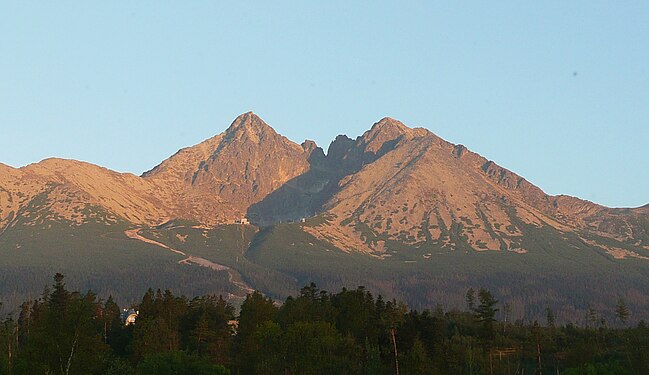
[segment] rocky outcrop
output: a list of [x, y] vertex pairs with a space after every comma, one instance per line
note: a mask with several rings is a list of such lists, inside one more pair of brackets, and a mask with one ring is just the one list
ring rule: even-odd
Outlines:
[[528, 252], [523, 237], [535, 236], [535, 230], [544, 228], [596, 242], [598, 237], [642, 250], [649, 249], [649, 206], [633, 209], [613, 209], [568, 196], [550, 196], [520, 176], [469, 150], [465, 146], [452, 144], [421, 128], [412, 129], [392, 118], [383, 118], [355, 140], [341, 134], [330, 145], [326, 154], [312, 140], [297, 144], [280, 135], [254, 113], [250, 112], [238, 116], [224, 132], [194, 146], [183, 149], [140, 177], [111, 171], [91, 164], [61, 159], [50, 159], [18, 169], [0, 164], [0, 231], [18, 222], [29, 223], [35, 220], [57, 220], [79, 225], [102, 212], [103, 222], [113, 223], [119, 220], [138, 225], [157, 225], [173, 219], [186, 219], [211, 227], [247, 216], [255, 225], [266, 225], [316, 216], [321, 218], [317, 225], [303, 226], [303, 230], [345, 251], [358, 251], [381, 257], [406, 249], [418, 249], [424, 252], [434, 249], [485, 251]]
[[211, 224], [231, 222], [246, 215], [249, 207], [260, 201], [292, 179], [303, 174], [309, 170], [309, 159], [315, 148], [303, 147], [278, 134], [254, 113], [248, 112], [237, 117], [225, 132], [200, 144], [180, 151], [150, 171], [143, 174], [143, 178], [167, 190], [175, 192], [177, 204], [170, 202], [177, 216]]

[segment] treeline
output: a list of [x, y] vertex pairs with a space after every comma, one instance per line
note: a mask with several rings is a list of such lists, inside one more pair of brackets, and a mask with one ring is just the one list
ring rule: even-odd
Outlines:
[[[205, 267], [199, 267], [187, 265], [180, 265], [173, 261], [168, 263], [159, 263], [130, 265], [125, 267], [104, 268], [100, 267], [95, 268], [84, 265], [63, 272], [66, 276], [66, 283], [71, 290], [91, 290], [101, 296], [112, 295], [115, 302], [122, 305], [131, 301], [139, 301], [150, 285], [163, 285], [178, 294], [201, 295], [217, 290], [225, 295], [229, 293], [239, 293], [239, 289], [230, 282], [227, 273], [214, 271]], [[25, 301], [38, 296], [44, 285], [50, 284], [51, 276], [57, 272], [62, 272], [55, 265], [43, 267], [22, 266], [18, 267], [2, 265], [0, 272], [0, 300], [3, 304], [5, 310], [16, 310]]]
[[[135, 309], [140, 312], [134, 324], [125, 325], [122, 311], [112, 298], [102, 302], [91, 292], [83, 293], [67, 291], [62, 274], [57, 274], [53, 286], [45, 290], [39, 300], [22, 303], [18, 313], [5, 317], [0, 328], [0, 374], [451, 374], [455, 375], [494, 374], [649, 374], [649, 327], [642, 321], [636, 327], [612, 328], [594, 312], [586, 326], [556, 325], [552, 311], [548, 309], [545, 322], [508, 322], [509, 306], [499, 304], [488, 290], [468, 291], [466, 295], [467, 311], [445, 311], [441, 308], [420, 312], [408, 309], [404, 304], [374, 296], [362, 287], [333, 294], [318, 289], [314, 284], [304, 287], [297, 297], [288, 297], [281, 305], [257, 292], [248, 295], [238, 314], [233, 306], [220, 297], [210, 295], [191, 299], [166, 292], [149, 290]], [[623, 301], [618, 301], [615, 308], [621, 325], [625, 325], [630, 314]], [[498, 311], [505, 319], [496, 321]]]

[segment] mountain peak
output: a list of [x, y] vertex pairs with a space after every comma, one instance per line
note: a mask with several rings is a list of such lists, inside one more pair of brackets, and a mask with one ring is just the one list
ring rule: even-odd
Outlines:
[[245, 128], [254, 129], [261, 129], [270, 128], [270, 126], [263, 121], [259, 116], [251, 111], [244, 113], [235, 118], [229, 127], [225, 132], [230, 132]]
[[371, 129], [364, 133], [360, 138], [360, 142], [365, 145], [368, 151], [378, 152], [386, 143], [394, 144], [403, 138], [409, 138], [414, 134], [413, 130], [398, 120], [389, 117], [385, 117], [374, 124]]
[[384, 117], [379, 121], [374, 124], [364, 135], [365, 138], [375, 138], [378, 134], [382, 134], [382, 136], [395, 137], [410, 133], [413, 130], [401, 122], [393, 118], [388, 117]]
[[247, 140], [258, 143], [269, 136], [277, 136], [277, 134], [272, 127], [266, 123], [257, 115], [251, 111], [249, 111], [238, 116], [227, 129], [225, 133], [225, 137], [227, 141], [238, 140]]
[[398, 120], [390, 117], [384, 117], [376, 123], [374, 124], [372, 128], [383, 129], [396, 129], [404, 131], [410, 130], [410, 128]]

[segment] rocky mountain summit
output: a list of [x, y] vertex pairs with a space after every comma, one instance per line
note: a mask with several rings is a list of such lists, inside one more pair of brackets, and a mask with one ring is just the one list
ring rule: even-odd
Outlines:
[[579, 241], [600, 249], [616, 258], [649, 256], [648, 206], [634, 209], [612, 209], [569, 196], [550, 196], [523, 178], [462, 146], [449, 143], [423, 128], [410, 128], [395, 119], [383, 118], [355, 140], [341, 134], [332, 142], [326, 153], [311, 141], [298, 144], [277, 133], [253, 112], [238, 116], [226, 131], [194, 146], [182, 149], [140, 177], [115, 172], [91, 164], [61, 159], [50, 159], [18, 169], [0, 165], [0, 231], [16, 226], [44, 224], [49, 220], [62, 221], [78, 226], [92, 219], [109, 225], [121, 220], [133, 225], [156, 226], [177, 218], [208, 226], [232, 223], [245, 217], [258, 227], [319, 216], [317, 224], [300, 226], [301, 230], [346, 252], [359, 252], [379, 257], [391, 256], [389, 251], [415, 249], [430, 257], [435, 249], [526, 253], [530, 250], [523, 240], [543, 228], [550, 229], [567, 241]]
[[193, 146], [184, 148], [141, 176], [119, 173], [88, 163], [52, 158], [17, 169], [0, 164], [0, 298], [4, 306], [37, 297], [53, 272], [67, 273], [72, 284], [130, 304], [149, 287], [169, 288], [183, 294], [218, 293], [238, 302], [254, 288], [274, 298], [283, 299], [313, 281], [328, 289], [362, 285], [389, 298], [401, 298], [415, 308], [433, 307], [441, 301], [449, 306], [462, 306], [467, 287], [489, 287], [512, 306], [512, 317], [539, 319], [547, 305], [556, 309], [557, 318], [567, 320], [587, 314], [586, 300], [613, 314], [608, 302], [624, 296], [635, 311], [649, 311], [649, 205], [637, 208], [608, 208], [570, 196], [550, 196], [518, 175], [460, 145], [451, 144], [424, 128], [411, 128], [393, 118], [383, 118], [355, 139], [340, 134], [325, 151], [311, 140], [298, 144], [279, 134], [255, 114], [249, 112], [238, 116], [224, 132]]

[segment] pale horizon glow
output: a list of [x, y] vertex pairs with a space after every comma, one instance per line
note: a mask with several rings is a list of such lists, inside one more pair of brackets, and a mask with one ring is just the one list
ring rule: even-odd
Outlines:
[[338, 133], [356, 138], [382, 117], [394, 117], [410, 127], [424, 127], [450, 142], [463, 145], [523, 177], [552, 195], [566, 194], [614, 207], [637, 207], [649, 203], [647, 162], [649, 151], [649, 3], [642, 1], [608, 2], [581, 1], [513, 2], [449, 4], [425, 1], [383, 2], [206, 2], [136, 2], [84, 3], [64, 1], [55, 3], [2, 2], [0, 10], [0, 163], [18, 167], [52, 157], [75, 159], [138, 175], [185, 147], [191, 146], [224, 131], [236, 116], [247, 111], [255, 112], [279, 133], [298, 143], [310, 138], [325, 150]]

